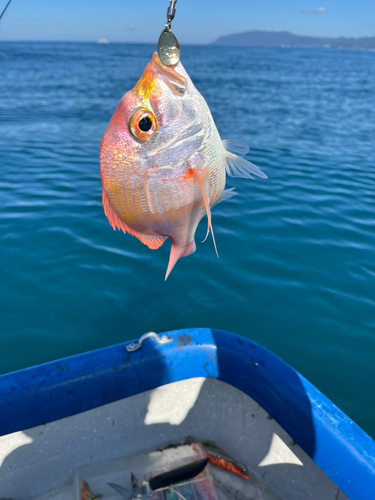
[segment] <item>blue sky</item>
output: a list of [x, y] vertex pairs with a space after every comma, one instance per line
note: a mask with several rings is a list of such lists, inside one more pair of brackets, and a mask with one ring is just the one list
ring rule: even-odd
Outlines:
[[[289, 31], [298, 34], [321, 36], [375, 36], [375, 0], [317, 0], [286, 0], [179, 0], [173, 30], [181, 43], [208, 43], [223, 35], [251, 30]], [[164, 23], [169, 0], [13, 0], [0, 25], [0, 40], [48, 40], [91, 41], [104, 37], [110, 41], [133, 42], [156, 42]], [[6, 4], [6, 0], [0, 0], [0, 11]], [[319, 14], [314, 12], [320, 8]]]

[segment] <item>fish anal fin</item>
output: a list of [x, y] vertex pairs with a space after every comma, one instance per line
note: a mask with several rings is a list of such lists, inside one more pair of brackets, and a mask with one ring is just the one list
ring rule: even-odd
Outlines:
[[219, 257], [217, 249], [212, 225], [210, 205], [209, 204], [209, 188], [208, 179], [205, 179], [198, 171], [194, 169], [190, 169], [191, 174], [195, 177], [197, 181], [201, 191], [208, 221], [208, 228], [206, 238], [202, 241], [206, 241], [210, 229], [212, 237], [215, 250], [217, 257]]
[[222, 195], [220, 197], [216, 202], [215, 205], [227, 200], [238, 194], [234, 191], [235, 189], [236, 188], [231, 188], [223, 191]]
[[188, 256], [195, 252], [196, 248], [195, 242], [194, 241], [186, 246], [182, 247], [173, 243], [172, 244], [169, 260], [168, 266], [165, 278], [166, 281], [176, 263], [180, 258]]
[[103, 189], [102, 197], [103, 205], [105, 214], [109, 222], [114, 230], [119, 229], [134, 236], [151, 249], [155, 250], [160, 248], [164, 242], [168, 238], [163, 236], [157, 235], [147, 235], [136, 231], [128, 227], [125, 222], [121, 220], [112, 208], [109, 202], [108, 198]]

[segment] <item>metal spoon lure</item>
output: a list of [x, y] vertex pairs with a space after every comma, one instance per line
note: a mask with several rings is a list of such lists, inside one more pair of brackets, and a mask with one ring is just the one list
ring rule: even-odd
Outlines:
[[176, 11], [176, 7], [177, 0], [170, 0], [170, 5], [167, 11], [167, 21], [163, 30], [160, 36], [158, 43], [157, 51], [160, 59], [163, 64], [167, 66], [172, 66], [176, 65], [179, 61], [180, 57], [180, 47], [178, 41], [174, 35], [171, 30], [171, 23], [175, 16]]

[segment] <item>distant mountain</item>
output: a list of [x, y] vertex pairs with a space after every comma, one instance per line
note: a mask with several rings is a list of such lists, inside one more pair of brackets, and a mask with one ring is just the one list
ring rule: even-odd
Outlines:
[[375, 37], [351, 38], [342, 37], [336, 38], [328, 38], [301, 36], [286, 32], [249, 31], [244, 33], [234, 34], [218, 38], [212, 45], [231, 46], [253, 46], [276, 47], [297, 47], [320, 48], [341, 48], [364, 49], [375, 49]]

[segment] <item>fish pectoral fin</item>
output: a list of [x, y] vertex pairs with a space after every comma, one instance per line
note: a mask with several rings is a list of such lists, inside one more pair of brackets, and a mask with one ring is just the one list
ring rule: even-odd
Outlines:
[[222, 195], [220, 197], [216, 202], [215, 205], [216, 205], [231, 198], [232, 197], [237, 195], [238, 194], [234, 191], [235, 189], [236, 188], [231, 188], [223, 191]]
[[214, 246], [217, 257], [219, 257], [216, 245], [212, 224], [211, 216], [211, 212], [209, 204], [209, 188], [208, 177], [204, 178], [198, 171], [194, 169], [190, 169], [191, 174], [196, 178], [201, 191], [208, 221], [208, 227], [206, 236], [204, 242], [207, 238], [210, 230], [211, 232]]
[[227, 174], [232, 177], [249, 178], [254, 179], [253, 175], [257, 176], [261, 178], [267, 179], [267, 175], [258, 167], [242, 157], [249, 151], [248, 146], [238, 140], [232, 139], [228, 140], [223, 140], [222, 143], [225, 150], [225, 156], [227, 161], [226, 170]]
[[196, 248], [195, 242], [194, 241], [189, 244], [183, 247], [176, 244], [172, 242], [171, 250], [169, 260], [168, 266], [165, 278], [166, 281], [176, 263], [181, 257], [185, 257], [190, 255], [195, 252]]
[[240, 156], [244, 156], [249, 152], [249, 148], [248, 145], [239, 140], [235, 139], [226, 139], [221, 141], [224, 148], [226, 151]]
[[227, 151], [225, 155], [227, 162], [226, 171], [228, 175], [234, 177], [247, 178], [254, 179], [253, 175], [266, 179], [268, 178], [266, 174], [258, 167], [252, 163], [241, 157]]
[[155, 250], [159, 248], [164, 242], [168, 238], [163, 236], [157, 235], [146, 235], [142, 233], [135, 231], [127, 226], [126, 223], [119, 218], [112, 208], [109, 202], [108, 198], [103, 189], [102, 196], [102, 200], [105, 214], [114, 230], [119, 229], [125, 233], [129, 233], [139, 239], [142, 243], [146, 245], [151, 249]]

